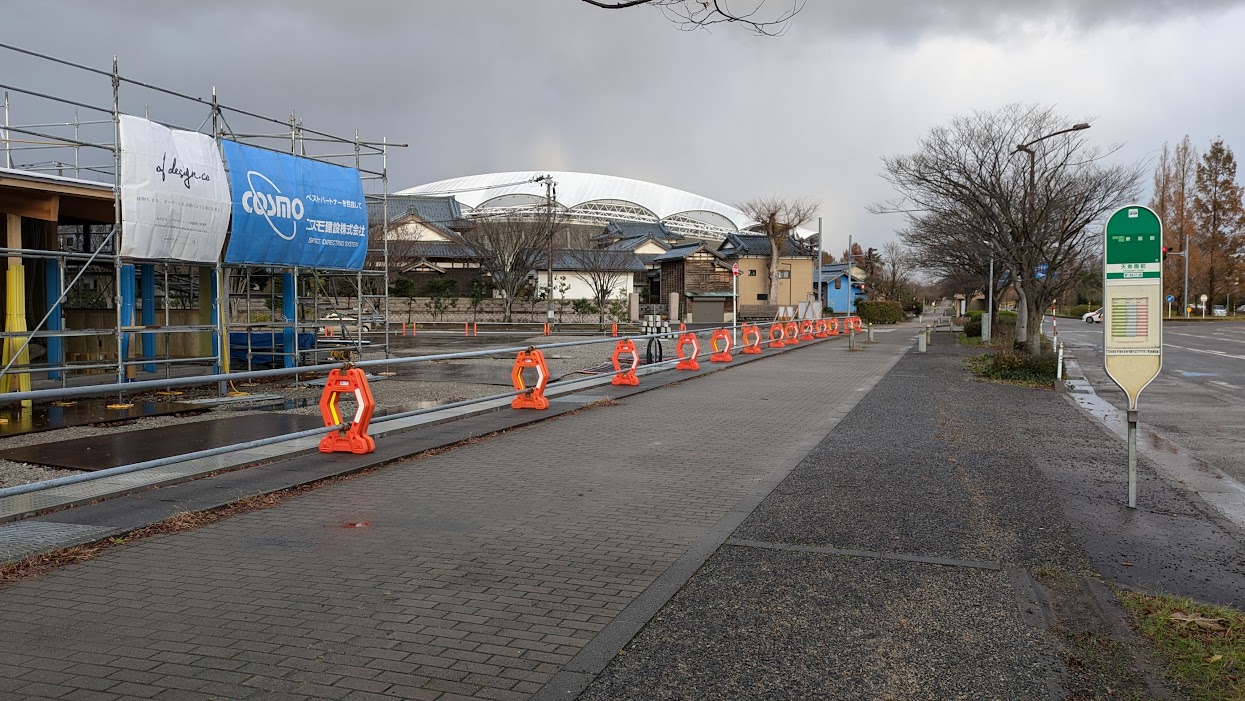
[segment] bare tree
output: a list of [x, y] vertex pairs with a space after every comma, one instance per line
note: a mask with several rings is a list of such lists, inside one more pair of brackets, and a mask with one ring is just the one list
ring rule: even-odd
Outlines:
[[873, 286], [883, 298], [894, 300], [898, 300], [906, 294], [911, 284], [910, 277], [914, 267], [912, 254], [903, 244], [897, 241], [889, 241], [882, 246], [880, 260], [871, 279]]
[[[686, 31], [704, 28], [719, 24], [736, 24], [741, 25], [758, 34], [769, 36], [779, 36], [785, 33], [791, 20], [802, 10], [808, 0], [737, 0], [729, 3], [725, 0], [580, 0], [599, 9], [620, 10], [645, 5], [658, 8], [679, 28]], [[767, 3], [771, 7], [766, 11]]]
[[514, 301], [519, 298], [530, 283], [530, 276], [533, 271], [538, 270], [545, 257], [548, 238], [547, 222], [537, 219], [518, 217], [502, 218], [482, 218], [475, 220], [475, 226], [463, 236], [465, 241], [475, 255], [479, 256], [482, 270], [490, 275], [493, 287], [501, 293], [503, 300], [503, 319], [511, 322]]
[[761, 232], [765, 234], [770, 243], [769, 285], [768, 300], [777, 300], [779, 260], [785, 248], [795, 244], [793, 238], [797, 228], [808, 222], [816, 214], [817, 205], [811, 201], [798, 199], [787, 199], [774, 196], [755, 199], [742, 204], [737, 207], [758, 224]]
[[643, 266], [633, 252], [596, 248], [598, 249], [575, 249], [563, 251], [577, 269], [574, 274], [588, 285], [592, 291], [595, 306], [599, 309], [599, 323], [604, 323], [607, 306], [611, 293], [621, 288], [630, 293], [633, 284], [632, 277], [636, 271], [643, 271]]
[[[960, 257], [973, 250], [985, 261], [992, 249], [997, 266], [1011, 271], [1010, 279], [1018, 297], [1017, 342], [1034, 354], [1040, 351], [1041, 313], [1066, 286], [1075, 283], [1077, 271], [1095, 257], [1100, 231], [1092, 227], [1114, 208], [1136, 199], [1141, 172], [1137, 165], [1107, 165], [1102, 162], [1119, 148], [1092, 148], [1082, 134], [1087, 124], [1069, 127], [1069, 121], [1052, 108], [1012, 104], [992, 112], [978, 112], [953, 119], [948, 126], [934, 127], [920, 140], [916, 154], [885, 157], [883, 175], [901, 195], [899, 200], [871, 208], [876, 212], [903, 213], [910, 223], [904, 241], [914, 247], [924, 245], [923, 260], [943, 254]], [[941, 247], [921, 243], [933, 231], [942, 234]]]

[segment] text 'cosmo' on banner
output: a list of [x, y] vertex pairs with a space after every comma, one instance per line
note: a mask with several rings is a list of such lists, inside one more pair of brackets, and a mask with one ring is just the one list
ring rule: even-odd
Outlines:
[[366, 256], [368, 231], [363, 188], [358, 170], [244, 145], [226, 140], [222, 144], [229, 172], [233, 201], [232, 233], [225, 254], [225, 263], [261, 264], [331, 269], [362, 269]]

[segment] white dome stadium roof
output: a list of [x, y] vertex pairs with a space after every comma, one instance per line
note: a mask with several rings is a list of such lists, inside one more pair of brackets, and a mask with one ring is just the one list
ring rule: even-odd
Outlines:
[[622, 177], [562, 171], [517, 171], [466, 176], [439, 181], [399, 191], [397, 195], [453, 196], [461, 205], [472, 210], [487, 210], [513, 208], [533, 208], [545, 203], [545, 184], [534, 180], [543, 175], [550, 175], [556, 184], [555, 202], [570, 218], [585, 221], [661, 221], [674, 231], [695, 236], [721, 239], [726, 233], [742, 230], [755, 223], [739, 209], [708, 198], [666, 186]]

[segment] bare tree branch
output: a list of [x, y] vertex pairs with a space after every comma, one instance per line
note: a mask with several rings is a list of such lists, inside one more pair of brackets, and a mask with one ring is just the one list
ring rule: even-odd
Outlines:
[[[780, 36], [786, 33], [791, 20], [804, 8], [807, 0], [738, 0], [736, 7], [741, 3], [750, 7], [743, 11], [729, 7], [727, 0], [580, 0], [594, 7], [610, 10], [622, 10], [644, 5], [660, 8], [665, 15], [681, 30], [690, 31], [707, 28], [717, 24], [736, 24], [744, 26], [756, 34], [767, 36]], [[781, 4], [782, 8], [771, 14], [761, 14], [767, 4]]]
[[770, 243], [769, 283], [768, 300], [776, 300], [778, 293], [778, 280], [779, 260], [784, 250], [792, 239], [797, 228], [811, 220], [817, 211], [817, 204], [808, 200], [782, 198], [774, 196], [755, 199], [736, 206], [743, 212], [759, 224], [760, 231], [766, 235]]
[[[1119, 148], [1091, 147], [1081, 130], [1046, 139], [1040, 137], [1065, 129], [1072, 122], [1048, 107], [1013, 105], [991, 112], [979, 112], [953, 119], [949, 125], [932, 128], [920, 141], [915, 154], [885, 157], [883, 175], [903, 197], [899, 200], [872, 208], [874, 212], [903, 213], [909, 225], [900, 235], [926, 265], [946, 273], [978, 270], [983, 275], [992, 251], [998, 270], [1011, 270], [1010, 280], [1022, 302], [1017, 342], [1027, 342], [1030, 351], [1038, 352], [1041, 314], [1051, 300], [1075, 281], [1083, 267], [1095, 259], [1102, 217], [1116, 207], [1136, 198], [1141, 171], [1137, 165], [1108, 165], [1103, 162]], [[1031, 144], [1026, 150], [1017, 149], [1016, 144]]]

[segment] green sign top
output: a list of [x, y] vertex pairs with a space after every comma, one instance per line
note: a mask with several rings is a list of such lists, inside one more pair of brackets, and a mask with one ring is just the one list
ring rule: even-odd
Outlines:
[[1159, 219], [1154, 212], [1144, 206], [1128, 206], [1120, 209], [1111, 216], [1107, 224], [1105, 234], [1106, 264], [1141, 263], [1162, 262], [1162, 227]]
[[1107, 279], [1140, 279], [1161, 277], [1163, 239], [1161, 222], [1154, 212], [1144, 206], [1129, 206], [1117, 210], [1108, 221], [1104, 235], [1106, 274]]

